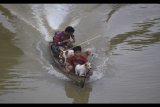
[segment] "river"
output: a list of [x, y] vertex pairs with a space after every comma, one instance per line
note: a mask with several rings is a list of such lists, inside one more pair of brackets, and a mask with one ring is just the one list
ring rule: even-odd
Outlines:
[[[160, 103], [160, 94], [158, 94], [160, 89], [160, 11], [160, 4], [0, 4], [0, 103]], [[76, 44], [84, 43], [81, 45], [83, 49], [88, 48], [93, 48], [95, 55], [93, 62], [93, 75], [83, 89], [74, 84], [64, 75], [57, 69], [53, 63], [49, 46], [49, 43], [52, 39], [54, 32], [58, 30], [64, 30], [67, 25], [72, 25], [75, 29]]]

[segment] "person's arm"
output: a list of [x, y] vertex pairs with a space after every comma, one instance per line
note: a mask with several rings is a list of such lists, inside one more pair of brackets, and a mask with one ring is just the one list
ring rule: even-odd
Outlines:
[[71, 42], [75, 43], [75, 36], [73, 35], [71, 35], [71, 37], [73, 41]]
[[62, 41], [61, 40], [60, 45], [62, 43], [69, 42], [71, 40], [69, 39], [66, 40]]
[[58, 44], [62, 44], [66, 42], [70, 42], [75, 43], [75, 39], [74, 35], [71, 35], [71, 37], [73, 41], [70, 41], [70, 39], [65, 40], [60, 42], [58, 42]]

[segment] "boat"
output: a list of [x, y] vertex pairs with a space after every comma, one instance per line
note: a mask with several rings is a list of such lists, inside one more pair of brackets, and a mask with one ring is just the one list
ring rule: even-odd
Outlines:
[[56, 57], [55, 56], [53, 52], [52, 53], [52, 49], [51, 52], [52, 58], [54, 62], [54, 66], [58, 67], [58, 68], [60, 71], [62, 73], [68, 77], [72, 82], [78, 86], [81, 86], [79, 87], [83, 88], [86, 82], [87, 83], [88, 82], [90, 77], [92, 74], [91, 70], [90, 72], [89, 72], [84, 76], [79, 76], [74, 73], [75, 72], [67, 73], [65, 70], [64, 64], [63, 66], [61, 63], [60, 63], [58, 58]]

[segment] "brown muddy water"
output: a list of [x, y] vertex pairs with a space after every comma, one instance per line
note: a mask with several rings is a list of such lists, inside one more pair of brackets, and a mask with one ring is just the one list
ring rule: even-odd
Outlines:
[[[0, 103], [159, 103], [160, 101], [160, 21], [160, 4], [0, 4]], [[82, 89], [74, 84], [53, 65], [50, 49], [48, 44], [56, 30], [63, 30], [67, 25], [72, 25], [75, 29], [76, 44], [81, 44], [84, 49], [89, 47], [93, 49], [95, 54], [93, 62], [94, 67], [93, 68], [94, 73], [89, 82]]]

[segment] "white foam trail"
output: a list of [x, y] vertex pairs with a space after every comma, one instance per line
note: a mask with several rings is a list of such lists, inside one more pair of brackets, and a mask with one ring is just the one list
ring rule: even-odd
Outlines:
[[43, 68], [47, 70], [49, 74], [54, 75], [60, 79], [67, 80], [69, 80], [66, 76], [61, 73], [60, 73], [54, 69], [54, 67], [48, 62], [50, 61], [48, 61], [44, 58], [42, 50], [40, 49], [40, 45], [41, 41], [38, 42], [36, 47], [40, 54], [40, 59], [38, 59], [41, 64]]
[[90, 78], [89, 82], [97, 81], [97, 80], [101, 79], [104, 75], [104, 74], [98, 71], [93, 71], [93, 74]]
[[44, 6], [46, 18], [51, 28], [55, 30], [58, 30], [60, 25], [62, 24], [65, 18], [69, 12], [69, 9], [71, 5], [67, 4], [54, 4], [54, 7], [53, 4], [44, 4]]
[[97, 59], [101, 60], [103, 62], [99, 64], [101, 65], [98, 65], [92, 64], [96, 69], [93, 70], [93, 74], [90, 78], [89, 82], [92, 82], [100, 79], [104, 76], [105, 70], [104, 68], [109, 60], [109, 57], [105, 58], [104, 57], [104, 61], [103, 58], [99, 58], [98, 55], [99, 54], [93, 53], [94, 59], [93, 57], [94, 61]]
[[81, 18], [78, 18], [72, 21], [71, 22], [69, 25], [73, 27], [77, 26], [79, 24], [81, 20]]
[[68, 79], [66, 76], [59, 72], [54, 69], [52, 65], [49, 66], [51, 67], [46, 67], [47, 70], [49, 74], [53, 75], [59, 78], [60, 79], [66, 80], [69, 81], [69, 77]]
[[44, 22], [43, 21], [43, 17], [44, 15], [42, 9], [43, 9], [42, 6], [44, 5], [32, 5], [31, 8], [33, 12], [32, 14], [33, 14], [35, 19], [36, 19], [38, 26], [39, 31], [43, 34], [46, 41], [50, 41], [50, 39], [49, 36], [50, 38], [48, 31], [45, 26]]
[[9, 9], [12, 14], [16, 16], [20, 19], [27, 23], [29, 25], [36, 29], [38, 31], [45, 36], [46, 37], [44, 37], [46, 41], [49, 41], [50, 40], [48, 32], [44, 25], [44, 24], [40, 15], [41, 11], [42, 10], [38, 10], [38, 7], [41, 8], [40, 5], [31, 5], [31, 9], [33, 10], [33, 13], [32, 13], [34, 16], [37, 22], [38, 26], [33, 24], [27, 20], [25, 19], [27, 18], [22, 17], [14, 11], [10, 9]]

